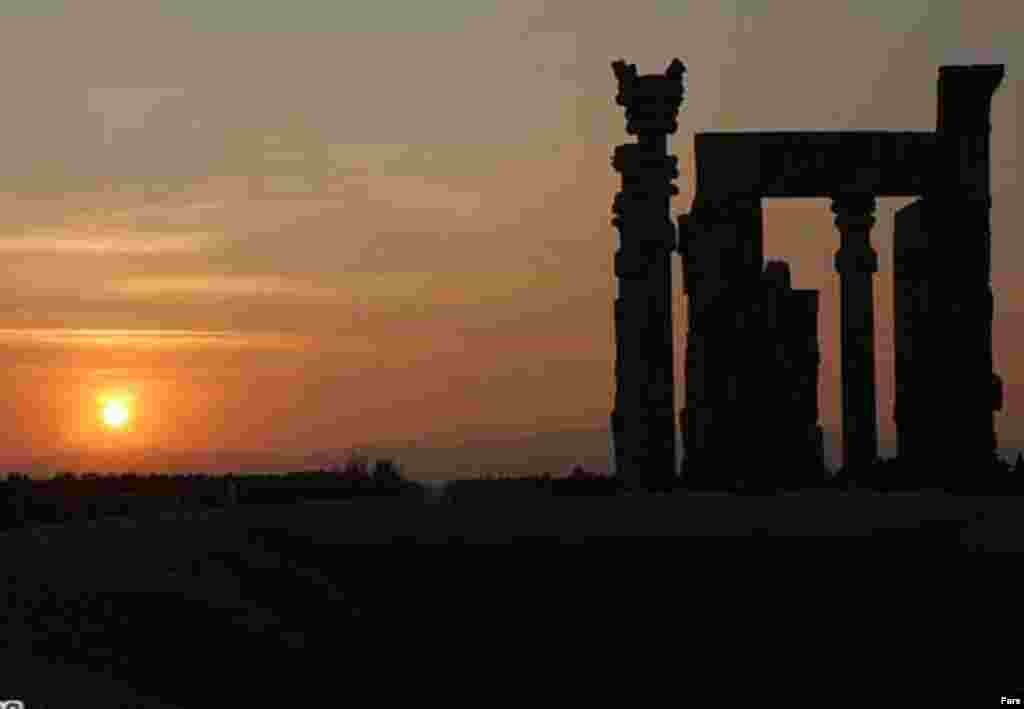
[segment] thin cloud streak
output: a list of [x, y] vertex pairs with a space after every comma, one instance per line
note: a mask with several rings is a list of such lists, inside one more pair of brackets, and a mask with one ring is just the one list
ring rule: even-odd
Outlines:
[[[334, 300], [341, 304], [364, 305], [399, 305], [422, 310], [441, 305], [468, 305], [512, 299], [533, 291], [557, 288], [562, 276], [555, 272], [482, 270], [478, 272], [457, 272], [453, 274], [419, 271], [370, 272], [354, 271], [339, 273], [337, 287], [331, 288], [272, 275], [203, 276], [199, 275], [150, 277], [145, 276], [110, 280], [105, 284], [105, 292], [112, 294], [157, 296], [166, 295], [198, 295], [252, 297], [294, 297]], [[377, 311], [379, 315], [386, 316], [386, 311]]]
[[225, 209], [230, 204], [226, 201], [213, 201], [175, 205], [153, 204], [147, 204], [125, 209], [119, 209], [110, 213], [109, 217], [114, 220], [153, 219], [164, 220], [170, 224], [181, 225], [198, 225], [206, 213]]
[[295, 350], [305, 349], [315, 342], [314, 338], [290, 334], [217, 331], [147, 329], [129, 330], [107, 329], [37, 328], [0, 328], [0, 344], [10, 345], [50, 346], [60, 348], [108, 348], [167, 349], [171, 350], [190, 349], [212, 349], [216, 348], [239, 349], [249, 348]]
[[9, 254], [88, 254], [111, 255], [145, 255], [179, 253], [198, 253], [208, 244], [216, 240], [219, 236], [208, 233], [169, 235], [150, 235], [143, 232], [122, 232], [117, 235], [97, 237], [63, 236], [59, 234], [39, 235], [0, 239], [0, 253]]
[[107, 292], [132, 295], [157, 295], [193, 293], [238, 296], [293, 296], [334, 299], [338, 297], [338, 293], [335, 289], [319, 287], [311, 284], [292, 282], [278, 276], [198, 276], [156, 277], [140, 277], [110, 280], [104, 287]]

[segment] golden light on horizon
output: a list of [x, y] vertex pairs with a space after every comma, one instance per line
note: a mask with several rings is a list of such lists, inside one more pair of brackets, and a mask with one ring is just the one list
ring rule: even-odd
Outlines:
[[132, 396], [119, 394], [117, 395], [107, 395], [100, 397], [100, 416], [103, 423], [106, 427], [115, 430], [124, 428], [132, 418], [133, 412], [133, 403]]

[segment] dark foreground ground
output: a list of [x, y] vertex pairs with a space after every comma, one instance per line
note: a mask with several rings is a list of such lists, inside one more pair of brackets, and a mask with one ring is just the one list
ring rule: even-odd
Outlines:
[[[517, 613], [566, 608], [587, 627], [600, 627], [599, 616], [624, 598], [606, 582], [572, 584], [572, 573], [553, 571], [538, 547], [619, 537], [676, 537], [670, 541], [650, 539], [631, 548], [630, 556], [655, 548], [681, 566], [711, 542], [716, 555], [736, 551], [790, 549], [808, 553], [809, 563], [859, 549], [911, 559], [923, 552], [965, 550], [1021, 551], [1024, 547], [1024, 497], [956, 497], [937, 492], [880, 495], [864, 492], [819, 491], [766, 498], [708, 494], [457, 502], [403, 498], [265, 505], [175, 512], [145, 519], [112, 518], [20, 529], [0, 534], [0, 582], [5, 603], [0, 650], [0, 699], [23, 699], [28, 707], [336, 706], [336, 701], [299, 701], [346, 692], [366, 678], [365, 667], [395, 677], [395, 668], [423, 663], [468, 619], [503, 638], [522, 632]], [[416, 544], [521, 542], [536, 561], [511, 574], [494, 562], [495, 552], [462, 554], [462, 574], [442, 572], [437, 553]], [[680, 578], [671, 593], [702, 581]], [[624, 571], [605, 562], [608, 581]], [[563, 560], [582, 558], [588, 548], [579, 547]], [[361, 545], [400, 544], [403, 550]]]

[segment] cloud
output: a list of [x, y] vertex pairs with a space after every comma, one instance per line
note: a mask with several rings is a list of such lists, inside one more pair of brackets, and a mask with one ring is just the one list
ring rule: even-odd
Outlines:
[[948, 50], [942, 53], [942, 65], [999, 64], [1010, 64], [1010, 48], [979, 47], [959, 46]]
[[343, 303], [371, 306], [372, 312], [385, 313], [373, 306], [403, 306], [417, 309], [440, 305], [472, 305], [511, 299], [528, 291], [554, 289], [561, 281], [561, 274], [553, 272], [525, 272], [509, 270], [482, 269], [478, 271], [454, 273], [439, 273], [430, 271], [346, 272], [338, 273], [335, 287], [325, 287], [309, 282], [272, 275], [221, 275], [143, 276], [108, 280], [104, 287], [107, 293], [152, 296], [185, 294], [250, 297], [292, 297], [334, 300]]
[[21, 345], [65, 348], [158, 349], [229, 349], [248, 348], [293, 350], [306, 348], [312, 343], [312, 338], [289, 334], [221, 331], [139, 329], [135, 330], [115, 329], [27, 328], [0, 328], [0, 343], [11, 346]]
[[110, 145], [118, 131], [136, 131], [144, 127], [150, 114], [165, 100], [183, 96], [185, 92], [181, 89], [153, 88], [89, 88], [86, 93], [86, 104], [91, 112], [103, 118], [105, 143]]
[[219, 235], [207, 233], [177, 234], [173, 235], [104, 229], [102, 234], [91, 236], [80, 236], [80, 231], [71, 229], [61, 232], [43, 232], [15, 238], [0, 238], [0, 253], [11, 254], [51, 254], [148, 255], [179, 253], [198, 253], [207, 244], [217, 239]]
[[321, 287], [312, 284], [293, 281], [273, 275], [257, 276], [190, 275], [186, 276], [147, 276], [108, 280], [103, 289], [109, 293], [133, 295], [146, 295], [205, 294], [231, 296], [295, 296], [307, 298], [337, 298], [338, 290]]
[[464, 218], [474, 216], [481, 210], [483, 196], [479, 193], [454, 189], [440, 181], [413, 175], [391, 175], [383, 177], [363, 177], [355, 176], [346, 178], [346, 182], [355, 186], [365, 186], [368, 201], [386, 203], [390, 209], [433, 210], [442, 210], [457, 218]]
[[114, 221], [152, 220], [163, 222], [170, 226], [199, 226], [209, 214], [219, 212], [228, 206], [228, 202], [221, 200], [172, 205], [162, 204], [144, 204], [123, 209], [119, 209], [109, 212], [107, 218]]

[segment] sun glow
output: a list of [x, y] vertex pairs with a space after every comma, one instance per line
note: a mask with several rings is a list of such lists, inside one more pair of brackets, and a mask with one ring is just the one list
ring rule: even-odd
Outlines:
[[113, 395], [100, 398], [101, 409], [100, 415], [105, 426], [112, 429], [120, 429], [125, 427], [132, 417], [132, 401], [129, 396], [119, 395]]

